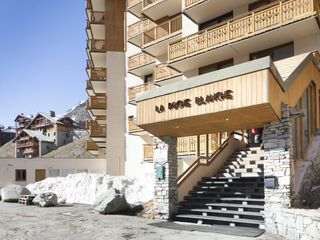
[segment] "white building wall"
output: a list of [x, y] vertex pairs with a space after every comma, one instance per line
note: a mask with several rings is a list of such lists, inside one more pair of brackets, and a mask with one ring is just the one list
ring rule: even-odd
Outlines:
[[315, 50], [320, 50], [320, 33], [317, 33], [317, 34], [306, 36], [302, 38], [296, 39], [294, 41], [294, 51], [295, 55], [301, 54], [307, 52], [309, 52]]

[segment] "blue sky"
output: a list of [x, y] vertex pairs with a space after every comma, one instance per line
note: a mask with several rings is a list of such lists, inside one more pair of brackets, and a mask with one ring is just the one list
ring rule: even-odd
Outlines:
[[14, 124], [13, 119], [20, 113], [36, 114], [38, 112], [47, 112], [54, 109], [58, 114], [62, 114], [81, 101], [86, 99], [85, 84], [87, 77], [85, 70], [85, 62], [86, 58], [85, 47], [86, 34], [85, 29], [86, 14], [85, 9], [85, 0], [1, 0], [0, 29], [1, 33], [0, 42], [0, 123], [6, 126]]

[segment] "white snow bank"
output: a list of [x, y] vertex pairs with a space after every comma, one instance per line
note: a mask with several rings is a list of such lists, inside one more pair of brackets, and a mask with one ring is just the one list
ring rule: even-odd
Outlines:
[[108, 189], [115, 188], [125, 195], [129, 204], [137, 204], [149, 201], [153, 199], [153, 179], [150, 177], [143, 177], [139, 178], [122, 176], [116, 177], [101, 174], [85, 173], [80, 173], [78, 174], [71, 174], [65, 177], [48, 178], [42, 181], [33, 184], [29, 184], [27, 187], [33, 194], [37, 194], [45, 192], [54, 192], [58, 197], [58, 202], [64, 201], [67, 203], [79, 203], [92, 205], [96, 197]]

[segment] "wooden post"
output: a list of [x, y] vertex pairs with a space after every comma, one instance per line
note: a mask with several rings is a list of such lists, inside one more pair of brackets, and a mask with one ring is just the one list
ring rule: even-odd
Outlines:
[[197, 135], [197, 150], [196, 155], [197, 153], [197, 158], [200, 157], [200, 135]]
[[206, 134], [206, 157], [209, 158], [209, 134]]

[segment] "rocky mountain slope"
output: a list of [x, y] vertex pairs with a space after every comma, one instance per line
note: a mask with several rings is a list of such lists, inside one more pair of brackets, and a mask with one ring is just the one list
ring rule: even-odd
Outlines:
[[9, 142], [4, 145], [0, 147], [0, 158], [14, 158], [15, 156], [15, 143], [14, 145], [13, 141], [11, 141]]
[[76, 106], [66, 112], [67, 113], [63, 115], [69, 117], [70, 117], [76, 121], [77, 122], [83, 122], [89, 120], [91, 120], [91, 118], [87, 111], [86, 110], [86, 103], [87, 102], [83, 101]]

